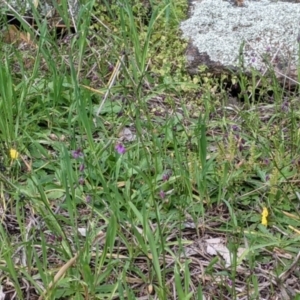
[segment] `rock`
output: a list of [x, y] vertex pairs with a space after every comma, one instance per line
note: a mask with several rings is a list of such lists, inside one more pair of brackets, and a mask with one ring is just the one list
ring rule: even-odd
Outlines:
[[43, 16], [47, 15], [47, 13], [53, 9], [53, 6], [50, 1], [44, 0], [40, 1], [20, 0], [3, 0], [4, 5], [3, 9], [5, 9], [7, 13], [8, 12], [15, 12], [19, 14], [21, 16], [28, 16], [28, 15], [32, 16], [31, 10], [32, 10], [31, 6], [36, 6], [40, 13], [41, 12]]
[[188, 64], [187, 69], [191, 75], [200, 74], [199, 67], [204, 66], [212, 73], [217, 74], [228, 72], [235, 72], [242, 69], [246, 74], [251, 74], [254, 69], [261, 74], [265, 74], [267, 70], [273, 69], [276, 75], [283, 84], [298, 85], [298, 68], [300, 48], [300, 28], [299, 24], [300, 6], [299, 0], [288, 0], [282, 1], [272, 0], [197, 0], [190, 3], [189, 18], [180, 25], [184, 37], [189, 39], [189, 44], [186, 54]]

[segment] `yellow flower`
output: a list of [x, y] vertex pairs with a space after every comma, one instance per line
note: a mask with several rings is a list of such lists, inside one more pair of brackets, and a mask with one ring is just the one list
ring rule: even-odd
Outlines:
[[17, 159], [19, 155], [18, 151], [14, 149], [10, 149], [9, 154], [10, 152], [10, 157], [12, 160], [16, 160]]
[[269, 225], [268, 224], [268, 219], [267, 221], [268, 214], [269, 216], [268, 209], [265, 207], [263, 207], [262, 215], [261, 224], [265, 226]]

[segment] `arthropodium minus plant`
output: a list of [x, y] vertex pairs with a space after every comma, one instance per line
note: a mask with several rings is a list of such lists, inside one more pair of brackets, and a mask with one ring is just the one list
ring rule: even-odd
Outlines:
[[79, 147], [77, 150], [73, 150], [71, 153], [73, 158], [76, 159], [80, 158], [78, 157], [83, 157], [83, 153]]
[[82, 172], [84, 171], [85, 167], [85, 166], [82, 162], [79, 166], [79, 171]]
[[165, 192], [161, 190], [159, 193], [160, 198], [163, 199], [164, 199], [166, 194], [165, 193]]
[[115, 150], [120, 154], [124, 154], [126, 151], [126, 149], [123, 144], [119, 143], [117, 143], [115, 147]]
[[240, 131], [240, 128], [236, 125], [232, 125], [232, 130], [235, 131]]
[[84, 185], [85, 181], [84, 177], [82, 176], [81, 176], [78, 181], [78, 182], [80, 185]]
[[283, 112], [288, 112], [289, 110], [289, 102], [286, 100], [282, 103], [281, 108]]
[[169, 170], [167, 171], [162, 175], [162, 179], [164, 182], [168, 181], [171, 175], [171, 171]]
[[79, 160], [80, 164], [79, 162], [78, 171], [80, 172], [80, 176], [78, 180], [78, 184], [82, 186], [85, 184], [85, 179], [84, 172], [85, 168], [84, 161], [84, 155], [81, 149], [79, 147], [78, 149], [71, 151], [71, 155], [74, 159]]
[[90, 203], [92, 198], [91, 197], [90, 195], [86, 195], [86, 199], [85, 197], [86, 203]]

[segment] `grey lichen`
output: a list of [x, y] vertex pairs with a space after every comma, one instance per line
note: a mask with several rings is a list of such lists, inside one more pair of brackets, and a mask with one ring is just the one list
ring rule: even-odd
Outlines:
[[252, 67], [259, 70], [264, 66], [265, 59], [266, 55], [270, 58], [278, 56], [285, 59], [294, 65], [297, 65], [299, 50], [300, 8], [300, 4], [266, 0], [244, 1], [244, 6], [240, 7], [236, 6], [231, 2], [220, 0], [199, 0], [194, 3], [194, 8], [191, 17], [187, 20], [181, 23], [181, 27], [184, 37], [190, 38], [198, 49], [200, 53], [207, 53], [212, 61], [219, 62], [226, 66], [238, 66], [241, 58], [240, 53], [241, 45], [243, 45], [243, 54], [244, 66], [249, 69]]

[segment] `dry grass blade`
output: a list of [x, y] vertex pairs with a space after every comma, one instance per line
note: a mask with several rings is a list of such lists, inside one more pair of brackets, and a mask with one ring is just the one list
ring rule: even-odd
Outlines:
[[119, 74], [120, 69], [124, 59], [125, 55], [123, 54], [119, 59], [110, 78], [108, 84], [108, 88], [100, 105], [97, 111], [97, 114], [96, 114], [98, 117], [106, 100], [108, 95], [109, 94], [111, 89], [114, 84], [118, 74]]
[[69, 260], [66, 264], [62, 266], [58, 272], [54, 277], [53, 281], [51, 281], [47, 288], [44, 292], [38, 299], [38, 300], [42, 300], [47, 294], [54, 286], [63, 275], [64, 277], [64, 275], [69, 268], [74, 264], [77, 259], [79, 255], [79, 253], [76, 254], [76, 255]]
[[[37, 299], [39, 300], [42, 300], [55, 285], [65, 274], [70, 267], [75, 263], [78, 258], [80, 254], [80, 252], [79, 252], [73, 257], [59, 269], [58, 273], [55, 275], [53, 279], [48, 286], [41, 296]], [[93, 244], [97, 241], [98, 241], [105, 237], [105, 233], [101, 231], [101, 232], [98, 233], [93, 242]]]
[[103, 95], [104, 93], [104, 92], [97, 90], [88, 86], [83, 85], [81, 84], [80, 86], [86, 89], [91, 91], [92, 92]]

